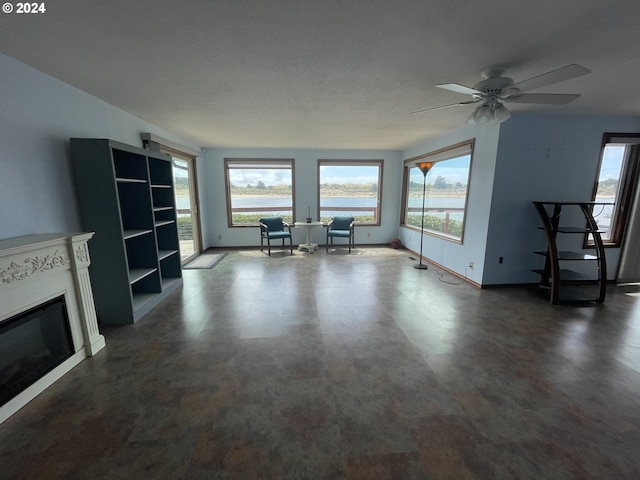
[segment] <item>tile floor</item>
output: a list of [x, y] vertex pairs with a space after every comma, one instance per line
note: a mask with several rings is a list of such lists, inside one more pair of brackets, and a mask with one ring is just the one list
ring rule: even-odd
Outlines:
[[606, 304], [594, 307], [555, 307], [525, 288], [478, 289], [435, 270], [416, 271], [407, 251], [384, 248], [359, 248], [354, 252], [275, 254], [270, 258], [256, 250], [233, 251], [213, 269], [184, 271], [185, 286], [135, 325], [103, 329], [108, 348], [84, 362], [0, 426], [0, 479], [533, 479], [640, 479], [640, 297], [625, 294], [630, 289], [611, 286]]

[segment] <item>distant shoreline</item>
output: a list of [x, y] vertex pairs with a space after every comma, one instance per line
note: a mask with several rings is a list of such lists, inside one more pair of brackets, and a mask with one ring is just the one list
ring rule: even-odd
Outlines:
[[[466, 190], [462, 191], [458, 190], [451, 191], [431, 189], [433, 190], [427, 190], [427, 196], [431, 197], [446, 198], [446, 197], [453, 198], [461, 198], [466, 196]], [[323, 194], [323, 197], [360, 198], [377, 198], [377, 193], [355, 193], [350, 194], [347, 192], [335, 192], [328, 194]], [[231, 193], [235, 196], [246, 198], [278, 197], [283, 198], [290, 198], [290, 196], [278, 194], [266, 194], [262, 195], [254, 194]], [[422, 197], [422, 191], [419, 192], [411, 192], [410, 197]]]

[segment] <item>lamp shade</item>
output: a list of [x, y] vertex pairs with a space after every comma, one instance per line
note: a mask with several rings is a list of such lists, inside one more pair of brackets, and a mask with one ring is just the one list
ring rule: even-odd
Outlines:
[[490, 123], [493, 119], [493, 113], [491, 108], [487, 105], [482, 105], [476, 109], [475, 113], [474, 118], [477, 124], [483, 124]]
[[433, 166], [434, 164], [434, 162], [421, 162], [417, 164], [417, 166], [422, 172], [425, 176]]
[[495, 122], [497, 123], [501, 123], [507, 120], [511, 117], [511, 113], [504, 105], [500, 104], [494, 109], [494, 114]]

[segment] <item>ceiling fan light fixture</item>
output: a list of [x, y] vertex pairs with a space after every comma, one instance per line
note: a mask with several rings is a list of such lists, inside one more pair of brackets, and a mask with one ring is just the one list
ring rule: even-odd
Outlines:
[[494, 117], [492, 109], [488, 105], [484, 104], [475, 109], [466, 121], [473, 125], [479, 125], [491, 123]]
[[493, 111], [494, 115], [495, 123], [501, 123], [507, 120], [511, 117], [511, 112], [502, 104], [498, 104], [498, 105]]
[[503, 122], [507, 120], [511, 117], [511, 113], [503, 104], [499, 103], [489, 105], [485, 103], [475, 109], [467, 120], [467, 123], [474, 125], [495, 125]]
[[475, 120], [475, 116], [476, 110], [474, 110], [468, 118], [467, 117], [466, 123], [473, 125], [477, 125], [476, 121]]
[[485, 104], [477, 108], [474, 115], [475, 122], [478, 124], [486, 124], [492, 121], [494, 116], [491, 107]]

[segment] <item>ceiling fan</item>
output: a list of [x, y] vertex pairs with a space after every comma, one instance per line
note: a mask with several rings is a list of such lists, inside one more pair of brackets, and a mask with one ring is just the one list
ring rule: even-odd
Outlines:
[[458, 93], [471, 95], [472, 100], [436, 107], [411, 112], [412, 114], [471, 104], [481, 103], [466, 121], [472, 124], [497, 124], [505, 121], [511, 116], [511, 112], [504, 106], [503, 102], [519, 103], [542, 104], [564, 105], [578, 98], [580, 94], [525, 93], [542, 87], [590, 73], [589, 69], [577, 64], [573, 64], [536, 76], [515, 84], [513, 79], [502, 76], [506, 69], [502, 66], [491, 66], [481, 73], [483, 79], [471, 87], [455, 83], [439, 84], [434, 86]]

